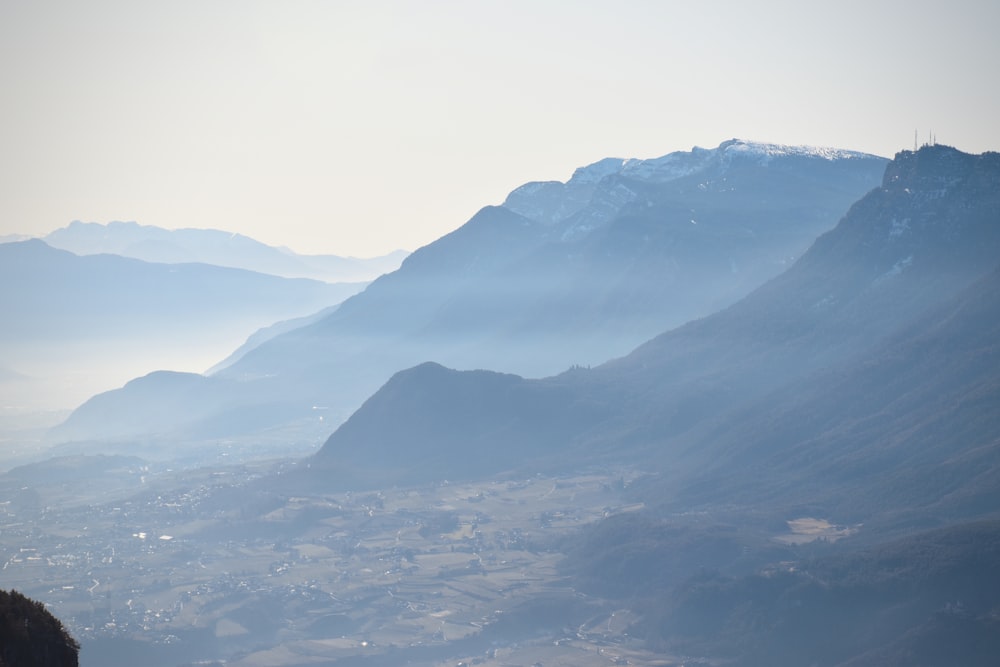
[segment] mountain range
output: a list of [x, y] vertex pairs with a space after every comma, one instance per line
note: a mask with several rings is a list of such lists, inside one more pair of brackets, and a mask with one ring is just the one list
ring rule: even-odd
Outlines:
[[[385, 488], [415, 499], [431, 487], [458, 498], [448, 481], [523, 484], [525, 479], [551, 479], [553, 492], [573, 474], [627, 469], [616, 490], [629, 505], [604, 509], [602, 520], [519, 547], [562, 558], [557, 567], [566, 602], [546, 611], [547, 579], [535, 571], [538, 604], [513, 607], [466, 630], [468, 638], [533, 637], [542, 618], [555, 647], [597, 617], [610, 634], [618, 610], [629, 625], [619, 647], [639, 638], [649, 650], [687, 662], [745, 667], [815, 665], [819, 667], [993, 665], [1000, 645], [1000, 355], [1000, 153], [972, 155], [938, 144], [901, 152], [888, 162], [854, 153], [728, 142], [648, 161], [605, 160], [580, 170], [566, 183], [529, 184], [408, 260], [338, 307], [267, 330], [210, 376], [159, 371], [92, 398], [64, 425], [63, 435], [110, 434], [121, 440], [87, 445], [139, 454], [144, 436], [162, 444], [243, 435], [287, 441], [290, 423], [332, 430], [336, 415], [384, 373], [387, 377], [311, 457], [225, 489], [223, 509], [231, 512], [225, 536], [260, 540], [264, 517], [270, 530], [317, 531], [301, 543], [320, 553], [315, 537], [342, 539], [336, 558], [353, 558], [370, 546], [343, 531], [340, 499], [362, 499], [363, 522], [413, 521], [410, 512], [378, 513]], [[8, 486], [92, 467], [94, 475], [125, 458], [84, 456], [12, 471]], [[492, 590], [497, 582], [482, 564], [492, 546], [476, 543], [476, 522], [491, 520], [475, 511], [468, 537], [452, 537], [451, 553]], [[400, 567], [356, 600], [398, 602], [392, 589], [424, 571], [427, 562], [398, 553]], [[820, 218], [837, 216], [782, 264], [796, 221]], [[448, 532], [461, 525], [447, 499], [432, 507]], [[636, 344], [626, 342], [625, 326], [651, 330]], [[599, 363], [585, 355], [598, 342], [609, 359]], [[185, 480], [180, 476], [185, 499], [206, 491]], [[391, 551], [403, 532], [394, 527], [384, 537]], [[866, 186], [864, 173], [878, 165], [879, 178]], [[358, 653], [344, 661], [378, 661]]]
[[397, 268], [407, 253], [399, 250], [383, 256], [365, 259], [332, 255], [300, 255], [288, 249], [269, 246], [247, 236], [218, 230], [185, 228], [173, 230], [130, 222], [116, 221], [104, 224], [75, 221], [65, 227], [55, 230], [42, 238], [48, 245], [80, 255], [113, 254], [154, 263], [178, 264], [197, 263], [248, 270], [288, 278], [304, 278], [334, 283], [370, 281]]
[[[814, 485], [836, 473], [868, 490], [878, 462], [899, 472], [904, 452], [887, 449], [890, 442], [921, 460], [900, 486], [921, 491], [927, 502], [940, 502], [947, 488], [919, 477], [939, 473], [944, 462], [965, 460], [962, 479], [973, 470], [990, 477], [995, 453], [997, 371], [991, 345], [997, 331], [997, 259], [1000, 248], [1000, 155], [970, 156], [940, 145], [900, 154], [886, 169], [882, 185], [861, 199], [789, 269], [728, 308], [659, 335], [627, 355], [591, 369], [576, 368], [551, 378], [532, 380], [484, 371], [461, 372], [428, 363], [397, 374], [339, 429], [317, 454], [315, 463], [332, 472], [342, 467], [378, 475], [387, 462], [404, 468], [407, 481], [483, 474], [486, 460], [491, 473], [522, 465], [560, 465], [566, 460], [657, 461], [679, 503], [717, 502], [719, 494], [731, 499], [743, 489], [757, 504], [770, 493], [788, 503], [790, 498], [822, 500], [846, 509], [851, 501], [858, 501], [850, 516], [864, 512], [862, 491], [854, 488], [848, 499], [824, 498]], [[989, 503], [969, 487], [964, 503]], [[871, 441], [886, 444], [872, 453]], [[435, 455], [422, 465], [427, 450]]]
[[64, 409], [73, 407], [97, 391], [113, 386], [135, 374], [174, 364], [205, 369], [257, 329], [280, 320], [314, 313], [340, 302], [365, 287], [359, 283], [332, 284], [311, 280], [282, 278], [249, 271], [201, 264], [156, 264], [108, 254], [81, 256], [54, 248], [38, 239], [0, 244], [0, 310], [5, 318], [0, 334], [0, 377], [4, 406], [8, 409]]
[[[881, 186], [864, 196], [789, 269], [728, 308], [659, 335], [620, 359], [538, 380], [487, 371], [459, 371], [428, 363], [397, 373], [336, 431], [296, 477], [279, 482], [300, 489], [373, 488], [595, 467], [632, 466], [648, 472], [628, 490], [645, 509], [637, 515], [615, 515], [582, 530], [563, 567], [578, 589], [641, 615], [631, 632], [669, 655], [706, 655], [736, 665], [990, 665], [996, 656], [1000, 495], [1000, 234], [1000, 154], [967, 155], [945, 145], [900, 152], [886, 168]], [[793, 531], [818, 526], [819, 533], [791, 535], [795, 548], [779, 547], [782, 523]]]
[[182, 385], [157, 375], [93, 399], [81, 407], [55, 433], [61, 440], [118, 438], [153, 433], [182, 440], [251, 432], [244, 417], [252, 413], [254, 428], [303, 426], [322, 438], [398, 370], [429, 360], [459, 368], [486, 368], [536, 377], [594, 364], [625, 353], [652, 336], [730, 304], [789, 266], [818, 235], [831, 228], [852, 202], [878, 184], [887, 161], [862, 153], [756, 144], [734, 140], [713, 149], [696, 149], [649, 160], [607, 159], [577, 170], [567, 182], [530, 183], [512, 192], [502, 206], [485, 207], [462, 227], [410, 255], [398, 270], [380, 278], [328, 316], [265, 341], [210, 377], [192, 376]]

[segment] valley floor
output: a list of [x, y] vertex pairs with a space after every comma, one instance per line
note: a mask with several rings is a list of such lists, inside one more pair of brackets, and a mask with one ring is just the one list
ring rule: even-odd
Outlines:
[[635, 473], [624, 471], [441, 485], [431, 487], [295, 497], [279, 496], [256, 484], [269, 469], [260, 465], [143, 477], [141, 492], [126, 499], [60, 508], [7, 503], [0, 510], [0, 549], [3, 585], [45, 602], [82, 644], [81, 665], [114, 665], [144, 656], [147, 664], [170, 665], [217, 660], [236, 667], [350, 664], [608, 665], [613, 664], [670, 665], [682, 662], [643, 650], [627, 633], [634, 614], [573, 590], [559, 570], [559, 542], [576, 528], [607, 515], [640, 509], [625, 502], [621, 491]]

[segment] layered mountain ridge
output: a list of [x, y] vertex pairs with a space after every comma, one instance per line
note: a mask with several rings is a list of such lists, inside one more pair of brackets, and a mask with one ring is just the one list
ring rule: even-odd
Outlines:
[[620, 359], [538, 380], [424, 364], [398, 373], [342, 426], [298, 474], [280, 484], [316, 489], [371, 488], [446, 480], [512, 478], [619, 466], [646, 471], [626, 491], [641, 510], [614, 515], [582, 529], [573, 542], [557, 545], [573, 590], [637, 615], [628, 632], [664, 655], [698, 656], [739, 666], [991, 665], [996, 656], [997, 546], [1000, 493], [1000, 243], [1000, 154], [969, 155], [937, 145], [896, 155], [879, 187], [858, 201], [836, 227], [819, 238], [792, 267], [725, 310], [663, 333]]
[[[625, 353], [649, 337], [729, 304], [784, 269], [819, 234], [831, 228], [851, 203], [880, 182], [886, 160], [856, 153], [785, 148], [731, 141], [715, 149], [697, 149], [649, 161], [605, 160], [580, 170], [566, 183], [529, 184], [513, 192], [503, 206], [485, 207], [462, 227], [410, 255], [396, 272], [383, 276], [323, 320], [270, 339], [211, 377], [196, 380], [203, 389], [186, 393], [191, 409], [165, 414], [153, 403], [144, 406], [125, 397], [125, 388], [82, 406], [59, 433], [62, 438], [122, 437], [136, 432], [116, 426], [118, 396], [136, 409], [137, 424], [146, 416], [181, 438], [198, 438], [206, 427], [214, 433], [245, 432], [245, 424], [225, 419], [234, 403], [252, 409], [261, 424], [271, 412], [271, 426], [313, 423], [316, 438], [328, 436], [330, 425], [341, 422], [396, 371], [429, 360], [460, 369], [486, 368], [536, 377], [560, 372], [573, 365], [592, 365]], [[325, 408], [323, 423], [316, 421], [316, 405]], [[167, 386], [161, 401], [173, 403]], [[226, 395], [225, 409], [214, 396]]]
[[14, 372], [0, 374], [0, 395], [7, 411], [72, 409], [95, 392], [113, 387], [139, 372], [174, 362], [183, 364], [182, 368], [205, 368], [257, 328], [283, 319], [315, 313], [360, 291], [365, 285], [284, 278], [238, 269], [200, 264], [157, 264], [115, 255], [78, 255], [52, 247], [38, 239], [0, 244], [0, 308], [5, 320], [0, 332], [0, 364]]
[[[566, 220], [589, 204], [600, 189], [599, 201], [605, 197], [611, 205], [606, 208], [611, 211], [639, 195], [620, 183], [624, 179], [643, 184], [660, 184], [697, 174], [704, 174], [708, 180], [697, 185], [706, 190], [711, 179], [722, 177], [727, 170], [739, 164], [766, 165], [774, 159], [784, 160], [799, 158], [806, 160], [824, 159], [829, 161], [852, 160], [867, 161], [873, 158], [870, 154], [840, 149], [768, 144], [731, 139], [714, 149], [694, 148], [689, 152], [675, 152], [653, 159], [636, 159], [606, 158], [576, 170], [567, 182], [549, 181], [528, 183], [512, 191], [502, 206], [534, 221], [553, 224]], [[588, 215], [593, 219], [600, 215], [602, 207], [597, 205], [597, 210]], [[599, 188], [599, 184], [610, 178], [614, 179]]]
[[[128, 483], [145, 488], [122, 515], [118, 501], [108, 523], [128, 542], [119, 522], [145, 525], [133, 508], [165, 504], [179, 562], [168, 586], [179, 593], [193, 562], [226, 567], [209, 603], [190, 598], [212, 647], [232, 640], [217, 629], [245, 623], [254, 649], [235, 658], [263, 662], [323, 659], [378, 662], [546, 662], [589, 656], [607, 662], [856, 667], [860, 665], [993, 665], [998, 648], [1000, 509], [1000, 154], [969, 155], [937, 144], [895, 155], [875, 184], [843, 207], [846, 213], [776, 274], [708, 315], [655, 331], [618, 358], [541, 378], [446, 364], [505, 342], [512, 359], [533, 345], [554, 358], [568, 350], [541, 345], [548, 335], [569, 350], [582, 335], [634, 325], [642, 308], [676, 308], [675, 294], [721, 273], [733, 278], [734, 251], [780, 247], [780, 234], [762, 240], [766, 220], [807, 220], [820, 198], [819, 172], [843, 186], [855, 158], [837, 152], [729, 143], [710, 154], [675, 158], [722, 165], [668, 179], [669, 187], [625, 175], [626, 161], [607, 160], [577, 172], [573, 189], [590, 188], [589, 204], [578, 210], [563, 184], [527, 187], [552, 196], [520, 212], [493, 206], [332, 312], [285, 326], [211, 377], [159, 371], [92, 399], [76, 419], [113, 419], [123, 433], [160, 431], [163, 442], [184, 444], [178, 432], [227, 442], [239, 427], [253, 440], [291, 441], [275, 424], [303, 419], [301, 402], [310, 398], [312, 415], [329, 415], [335, 391], [374, 379], [362, 371], [420, 360], [393, 374], [305, 461], [194, 471], [172, 460], [175, 488], [132, 475]], [[126, 458], [83, 456], [11, 471], [7, 485], [48, 514], [54, 503], [32, 487], [43, 476], [63, 493], [63, 476], [91, 475], [91, 484]], [[231, 586], [230, 562], [249, 561], [258, 547], [262, 583]], [[630, 277], [598, 294], [585, 278], [596, 273]], [[474, 613], [440, 614], [475, 599]], [[125, 436], [122, 446], [137, 449], [143, 438]]]
[[212, 229], [169, 229], [132, 222], [115, 221], [104, 224], [74, 221], [67, 226], [51, 232], [42, 239], [51, 246], [81, 255], [113, 254], [154, 263], [182, 264], [197, 263], [248, 270], [288, 278], [302, 278], [331, 282], [366, 282], [397, 268], [407, 253], [396, 251], [385, 256], [365, 259], [332, 255], [301, 255], [287, 249], [270, 246], [244, 235]]
[[[799, 498], [834, 469], [850, 464], [837, 453], [915, 435], [929, 406], [916, 400], [901, 414], [851, 436], [841, 427], [860, 418], [851, 400], [826, 401], [827, 389], [842, 397], [897, 390], [901, 376], [918, 386], [975, 383], [986, 406], [995, 399], [996, 370], [987, 356], [971, 364], [930, 364], [923, 358], [928, 328], [939, 330], [935, 360], [981, 354], [964, 347], [978, 328], [997, 321], [995, 300], [990, 299], [1000, 247], [1000, 154], [968, 155], [942, 145], [899, 154], [886, 171], [882, 186], [857, 202], [836, 228], [819, 238], [794, 266], [729, 308], [656, 337], [628, 355], [590, 370], [577, 369], [553, 378], [507, 383], [516, 390], [501, 396], [486, 382], [482, 388], [458, 371], [437, 371], [431, 384], [419, 368], [401, 374], [386, 386], [402, 407], [378, 393], [326, 442], [315, 461], [332, 475], [341, 466], [376, 468], [382, 460], [417, 459], [416, 452], [432, 449], [441, 457], [440, 443], [456, 443], [442, 462], [423, 470], [417, 463], [406, 470], [407, 480], [476, 475], [481, 454], [494, 461], [495, 472], [506, 468], [559, 465], [567, 460], [652, 462], [685, 490], [678, 497], [712, 503], [722, 493], [717, 480], [733, 478], [727, 488], [752, 485], [744, 499], [761, 498], [768, 483], [781, 481], [784, 503]], [[807, 458], [827, 462], [811, 466], [774, 464], [785, 475], [761, 473], [752, 479], [742, 473], [775, 456], [772, 430], [780, 423], [795, 424], [781, 456], [793, 460], [803, 442], [818, 442]], [[984, 463], [992, 461], [996, 432], [985, 422], [964, 440], [944, 439], [922, 455], [933, 460], [986, 447]], [[465, 402], [480, 400], [493, 406], [490, 418], [466, 424], [445, 398], [459, 391]], [[526, 402], [545, 405], [543, 417], [529, 417], [519, 406]], [[941, 412], [932, 428], [943, 429], [963, 412]], [[872, 399], [863, 406], [875, 419], [881, 403]], [[524, 396], [561, 395], [551, 402]]]

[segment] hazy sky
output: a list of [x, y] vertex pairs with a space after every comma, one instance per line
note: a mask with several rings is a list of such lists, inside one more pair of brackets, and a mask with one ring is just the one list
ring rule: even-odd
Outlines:
[[913, 145], [914, 130], [966, 151], [1000, 150], [1000, 2], [805, 1], [562, 1], [279, 1], [1, 0], [0, 5], [0, 233], [44, 234], [75, 219], [100, 222], [127, 220], [166, 227], [210, 227], [236, 231], [302, 252], [368, 255], [423, 245], [460, 225], [484, 205], [501, 203], [509, 190], [529, 180], [568, 179], [574, 168], [606, 156], [651, 157], [738, 137], [780, 143], [837, 146], [889, 156]]

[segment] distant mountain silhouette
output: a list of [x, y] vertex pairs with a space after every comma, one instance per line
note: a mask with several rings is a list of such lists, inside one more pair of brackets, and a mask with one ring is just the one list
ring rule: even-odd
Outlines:
[[3, 312], [9, 316], [0, 334], [5, 342], [24, 337], [61, 339], [71, 335], [76, 338], [115, 337], [133, 331], [152, 331], [207, 326], [209, 321], [191, 322], [192, 318], [240, 318], [269, 324], [278, 318], [317, 311], [359, 291], [364, 285], [345, 284], [331, 285], [316, 281], [285, 279], [248, 271], [201, 264], [156, 264], [110, 255], [79, 256], [52, 248], [37, 239], [16, 243], [0, 244], [0, 270], [5, 286], [0, 292]]
[[280, 335], [314, 323], [328, 316], [338, 308], [339, 303], [307, 316], [280, 321], [257, 330], [247, 338], [246, 342], [234, 351], [225, 359], [206, 371], [205, 375], [212, 375], [230, 366], [254, 349], [265, 342]]
[[[859, 153], [753, 144], [733, 140], [714, 149], [677, 153], [653, 160], [605, 160], [578, 170], [567, 183], [532, 183], [513, 191], [503, 206], [484, 208], [462, 227], [409, 256], [398, 271], [382, 277], [324, 319], [263, 342], [212, 377], [199, 380], [206, 389], [171, 398], [169, 385], [143, 405], [129, 398], [127, 387], [101, 400], [107, 410], [87, 416], [93, 404], [85, 405], [67, 423], [66, 435], [98, 438], [126, 432], [114, 425], [116, 400], [153, 419], [164, 406], [196, 396], [195, 402], [171, 414], [176, 432], [195, 438], [207, 432], [246, 432], [246, 423], [224, 421], [235, 405], [252, 406], [257, 424], [271, 420], [272, 427], [314, 419], [317, 439], [329, 433], [327, 424], [341, 422], [396, 371], [428, 360], [464, 369], [488, 369], [543, 377], [575, 365], [592, 365], [625, 353], [653, 335], [729, 304], [786, 268], [819, 234], [831, 228], [852, 202], [878, 184], [887, 161]], [[222, 383], [227, 387], [211, 418], [211, 398]], [[315, 405], [327, 408], [323, 424], [316, 421]]]
[[315, 312], [339, 302], [363, 288], [358, 284], [330, 284], [316, 281], [281, 278], [248, 271], [198, 264], [155, 264], [112, 255], [79, 256], [53, 248], [39, 240], [0, 244], [0, 307], [4, 323], [0, 330], [0, 364], [18, 375], [0, 374], [0, 381], [18, 380], [3, 404], [17, 406], [32, 400], [32, 407], [69, 408], [100, 389], [103, 375], [118, 367], [132, 369], [185, 356], [198, 358], [208, 350], [225, 350], [265, 324]]
[[[570, 462], [629, 461], [652, 465], [671, 481], [648, 498], [655, 503], [785, 503], [812, 501], [859, 519], [873, 513], [935, 508], [939, 515], [976, 516], [1000, 499], [1000, 443], [997, 439], [1000, 375], [992, 351], [1000, 317], [996, 268], [1000, 254], [1000, 154], [971, 156], [941, 145], [899, 154], [886, 171], [883, 186], [858, 201], [835, 229], [821, 237], [793, 267], [726, 310], [658, 336], [622, 359], [538, 381], [506, 380], [509, 390], [498, 396], [494, 382], [475, 382], [473, 376], [439, 370], [432, 384], [416, 369], [396, 376], [328, 440], [313, 462], [331, 476], [343, 466], [367, 468], [370, 478], [385, 461], [408, 460], [407, 479], [453, 478], [481, 474], [481, 457], [497, 471], [521, 466], [557, 469]], [[464, 404], [492, 403], [493, 413], [468, 422], [452, 403], [458, 394]], [[434, 463], [422, 468], [416, 452], [424, 452]]]
[[301, 255], [284, 248], [275, 248], [243, 235], [211, 229], [183, 229], [171, 230], [131, 222], [89, 223], [74, 221], [70, 225], [52, 232], [43, 238], [48, 245], [80, 255], [114, 254], [154, 263], [199, 263], [249, 270], [289, 278], [305, 278], [330, 282], [367, 282], [396, 269], [407, 253], [399, 250], [378, 258], [364, 259], [331, 255]]

